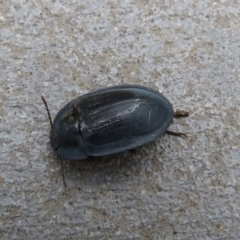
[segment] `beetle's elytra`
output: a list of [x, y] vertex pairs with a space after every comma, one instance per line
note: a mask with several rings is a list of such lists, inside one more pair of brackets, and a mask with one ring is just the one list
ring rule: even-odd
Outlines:
[[147, 144], [167, 132], [174, 135], [183, 136], [186, 134], [180, 133], [172, 133], [167, 130], [173, 120], [174, 112], [170, 103], [162, 94], [155, 90], [146, 87], [135, 85], [122, 85], [101, 89], [81, 96], [71, 101], [61, 109], [52, 123], [45, 99], [42, 97], [48, 112], [51, 125], [51, 145], [59, 157], [71, 160], [81, 160], [91, 156], [102, 156], [117, 153], [135, 148]]

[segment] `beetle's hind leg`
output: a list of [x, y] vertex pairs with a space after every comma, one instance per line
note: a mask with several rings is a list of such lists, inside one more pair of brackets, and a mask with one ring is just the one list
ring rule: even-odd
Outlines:
[[164, 133], [171, 135], [180, 137], [184, 138], [187, 138], [187, 134], [180, 132], [173, 132], [168, 130]]
[[179, 109], [175, 111], [174, 116], [174, 117], [178, 118], [183, 117], [188, 117], [189, 116], [189, 112], [184, 110], [179, 110]]
[[[179, 110], [179, 109], [175, 111], [174, 116], [176, 118], [184, 117], [188, 117], [189, 116], [189, 112], [184, 110]], [[180, 137], [185, 138], [187, 138], [187, 134], [180, 132], [173, 132], [168, 130], [164, 133], [171, 135]]]

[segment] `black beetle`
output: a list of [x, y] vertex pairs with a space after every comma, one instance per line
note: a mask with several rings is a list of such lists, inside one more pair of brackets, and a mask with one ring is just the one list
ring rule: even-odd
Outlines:
[[[43, 96], [42, 99], [47, 109], [51, 126], [51, 145], [59, 157], [71, 160], [81, 160], [91, 156], [103, 156], [113, 154], [132, 149], [142, 146], [154, 140], [165, 133], [186, 137], [185, 133], [174, 133], [167, 130], [173, 120], [174, 112], [170, 103], [162, 94], [153, 89], [137, 85], [120, 85], [101, 89], [81, 96], [71, 101], [60, 110], [53, 123], [51, 119], [47, 104]], [[187, 116], [186, 111], [182, 115]]]

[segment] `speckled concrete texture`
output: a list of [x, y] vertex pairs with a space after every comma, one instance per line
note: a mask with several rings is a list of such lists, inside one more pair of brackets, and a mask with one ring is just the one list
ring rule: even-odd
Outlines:
[[[164, 239], [168, 240], [187, 239], [240, 239], [240, 80], [240, 4], [238, 0], [218, 1], [175, 1], [171, 0], [149, 1], [88, 1], [44, 0], [40, 1], [10, 0], [0, 2], [0, 128], [0, 239]], [[63, 161], [68, 188], [63, 187], [59, 161], [50, 146], [49, 137], [50, 126], [46, 111], [40, 97], [44, 94], [53, 117], [70, 100], [83, 94], [107, 86], [118, 85], [124, 83], [139, 84], [159, 90], [168, 98], [175, 108], [187, 109], [191, 114], [188, 118], [178, 119], [170, 126], [170, 130], [186, 132], [188, 136], [187, 140], [166, 135], [134, 152], [128, 152], [86, 161]]]

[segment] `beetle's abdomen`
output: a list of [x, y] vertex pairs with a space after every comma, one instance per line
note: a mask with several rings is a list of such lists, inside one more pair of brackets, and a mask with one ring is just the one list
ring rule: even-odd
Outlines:
[[[173, 118], [173, 111], [171, 105], [164, 96], [157, 92], [143, 87], [134, 88], [124, 87], [121, 88], [113, 89], [108, 89], [107, 93], [102, 92], [88, 97], [87, 102], [83, 99], [80, 104], [80, 111], [84, 109], [88, 109], [88, 111], [82, 111], [82, 117], [81, 130], [83, 138], [84, 146], [89, 154], [95, 156], [99, 156], [111, 154], [135, 148], [144, 145], [162, 135], [167, 129], [171, 123]], [[114, 96], [109, 98], [109, 95]]]
[[162, 107], [158, 105], [157, 102], [138, 99], [131, 99], [109, 105], [98, 109], [87, 116], [86, 115], [84, 126], [82, 130], [82, 134], [84, 135], [85, 144], [87, 143], [91, 143], [91, 145], [102, 145], [127, 138], [141, 136], [145, 134], [156, 130], [159, 126], [159, 122], [163, 122], [167, 119], [163, 114], [159, 114], [159, 108]]

